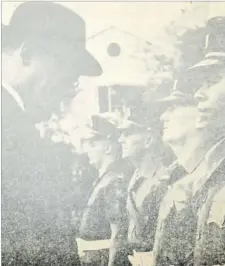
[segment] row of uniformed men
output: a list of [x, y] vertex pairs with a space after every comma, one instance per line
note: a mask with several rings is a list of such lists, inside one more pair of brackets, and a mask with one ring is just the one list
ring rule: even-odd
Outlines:
[[[225, 22], [224, 18], [218, 17], [208, 21], [209, 26], [219, 26], [207, 36], [207, 45], [205, 59], [187, 70], [174, 85], [171, 95], [159, 101], [154, 107], [158, 105], [164, 108], [160, 119], [163, 123], [163, 141], [168, 145], [177, 159], [168, 167], [164, 167], [165, 149], [157, 136], [156, 124], [149, 123], [150, 118], [140, 114], [133, 115], [117, 128], [112, 118], [104, 114], [92, 117], [92, 125], [83, 136], [83, 146], [91, 162], [99, 171], [99, 177], [94, 184], [81, 221], [80, 238], [77, 239], [78, 249], [82, 261], [91, 265], [158, 265], [225, 265], [225, 170], [224, 166], [225, 152], [224, 131], [225, 121], [222, 110], [225, 106], [225, 69], [224, 28]], [[121, 159], [121, 154], [131, 162], [132, 168], [125, 158]]]

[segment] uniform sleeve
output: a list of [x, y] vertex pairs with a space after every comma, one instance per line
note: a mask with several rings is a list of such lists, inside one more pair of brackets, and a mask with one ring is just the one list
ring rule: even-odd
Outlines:
[[210, 208], [207, 224], [215, 223], [219, 228], [223, 228], [225, 225], [225, 187], [223, 187], [215, 196], [212, 200], [212, 202]]
[[195, 253], [195, 259], [196, 265], [204, 265], [209, 262], [210, 266], [218, 263], [220, 263], [220, 265], [225, 263], [225, 240], [224, 242], [225, 236], [225, 186], [216, 193], [214, 193], [213, 188], [208, 192], [208, 196], [205, 202], [199, 211], [198, 216], [198, 226], [196, 242]]
[[104, 191], [105, 205], [105, 210], [108, 220], [109, 218], [110, 223], [124, 223], [126, 219], [126, 208], [127, 190], [127, 186], [126, 182], [123, 177], [122, 177], [117, 174], [115, 176], [110, 183], [105, 189]]
[[186, 260], [190, 253], [189, 249], [192, 239], [190, 234], [192, 226], [194, 227], [194, 224], [192, 222], [192, 216], [188, 205], [190, 196], [188, 189], [184, 186], [182, 182], [177, 181], [168, 191], [162, 200], [160, 206], [154, 245], [153, 250], [156, 261], [156, 265], [168, 265], [180, 262], [181, 263]]

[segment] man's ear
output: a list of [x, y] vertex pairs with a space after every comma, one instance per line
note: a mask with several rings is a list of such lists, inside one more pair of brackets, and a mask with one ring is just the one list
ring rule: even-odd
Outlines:
[[112, 150], [112, 144], [110, 143], [106, 143], [106, 152], [107, 156], [109, 154], [111, 154]]
[[146, 137], [145, 146], [145, 148], [149, 148], [151, 145], [153, 141], [153, 136], [150, 134], [149, 133]]
[[29, 66], [31, 63], [31, 56], [32, 58], [31, 52], [28, 47], [27, 43], [23, 43], [18, 50], [19, 51], [17, 51], [22, 59], [23, 63], [25, 66]]

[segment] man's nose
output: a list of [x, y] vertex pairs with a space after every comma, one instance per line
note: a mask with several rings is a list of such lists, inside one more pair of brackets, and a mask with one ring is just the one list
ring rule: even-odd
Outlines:
[[198, 102], [206, 100], [207, 96], [206, 95], [206, 87], [205, 85], [203, 86], [198, 90], [196, 92], [194, 96], [194, 97]]
[[168, 113], [166, 110], [160, 117], [160, 121], [164, 122], [165, 121], [168, 119]]

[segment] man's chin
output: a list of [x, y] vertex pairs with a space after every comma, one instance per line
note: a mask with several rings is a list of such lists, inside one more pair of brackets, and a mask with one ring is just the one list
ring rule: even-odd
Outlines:
[[123, 153], [122, 155], [122, 159], [123, 157], [125, 159], [130, 157], [131, 156], [125, 153]]
[[89, 157], [89, 161], [90, 165], [94, 166], [95, 167], [96, 167], [98, 163], [97, 162], [94, 158]]
[[136, 155], [136, 152], [132, 152], [127, 149], [123, 149], [122, 157], [125, 158], [135, 157], [133, 156]]
[[170, 143], [174, 141], [174, 137], [168, 134], [164, 134], [162, 138], [163, 142], [166, 144]]

